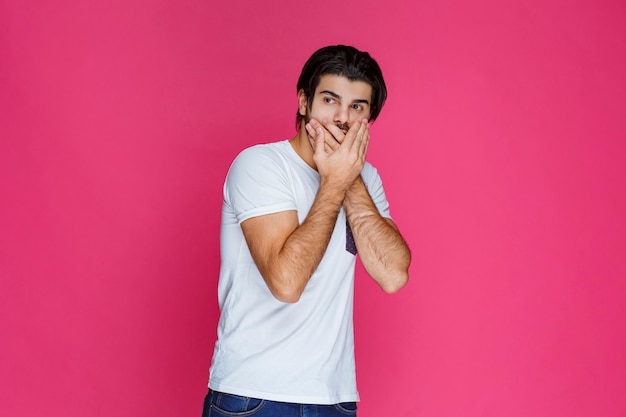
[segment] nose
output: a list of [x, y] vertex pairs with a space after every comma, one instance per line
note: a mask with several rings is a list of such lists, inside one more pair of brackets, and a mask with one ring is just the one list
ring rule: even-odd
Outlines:
[[349, 113], [348, 108], [343, 106], [339, 106], [335, 114], [334, 121], [336, 123], [343, 124], [347, 124], [349, 120]]

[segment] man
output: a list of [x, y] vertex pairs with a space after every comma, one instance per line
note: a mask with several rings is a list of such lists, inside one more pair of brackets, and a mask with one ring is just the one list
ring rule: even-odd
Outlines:
[[221, 232], [221, 266], [218, 293], [221, 313], [203, 417], [240, 415], [264, 417], [314, 415], [319, 417], [355, 415], [357, 400], [352, 323], [354, 271], [357, 252], [366, 270], [385, 292], [394, 293], [407, 283], [410, 251], [391, 218], [380, 178], [374, 167], [365, 161], [369, 137], [369, 122], [376, 119], [386, 98], [386, 88], [379, 66], [367, 53], [348, 46], [339, 45], [321, 48], [308, 59], [298, 80], [297, 134], [293, 139], [247, 148], [235, 159], [225, 180]]

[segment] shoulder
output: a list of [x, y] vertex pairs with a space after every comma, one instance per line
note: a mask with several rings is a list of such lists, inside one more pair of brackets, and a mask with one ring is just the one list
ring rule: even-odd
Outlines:
[[282, 148], [284, 147], [284, 142], [276, 142], [261, 144], [254, 145], [247, 148], [241, 151], [235, 158], [234, 162], [241, 160], [249, 161], [253, 161], [260, 158], [263, 159], [275, 159], [279, 157], [282, 152]]
[[284, 157], [282, 156], [285, 142], [274, 142], [271, 143], [255, 145], [245, 149], [238, 154], [232, 163], [229, 172], [231, 175], [242, 171], [246, 172], [250, 171], [279, 169], [283, 163]]

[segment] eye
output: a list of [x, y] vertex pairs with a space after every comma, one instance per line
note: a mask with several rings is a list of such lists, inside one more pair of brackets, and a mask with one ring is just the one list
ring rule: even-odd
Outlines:
[[324, 99], [323, 99], [325, 103], [330, 104], [334, 103], [334, 99], [331, 97], [324, 97]]
[[353, 104], [353, 106], [352, 106], [354, 110], [360, 111], [364, 108], [359, 104]]

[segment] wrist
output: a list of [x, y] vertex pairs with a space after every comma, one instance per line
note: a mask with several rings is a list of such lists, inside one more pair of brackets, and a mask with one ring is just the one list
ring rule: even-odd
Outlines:
[[346, 195], [349, 186], [334, 181], [330, 178], [322, 178], [320, 182], [320, 186], [318, 192], [318, 196], [328, 201], [341, 205]]
[[363, 181], [361, 176], [359, 175], [350, 185], [346, 192], [346, 197], [357, 194], [361, 192], [367, 192], [367, 189]]

